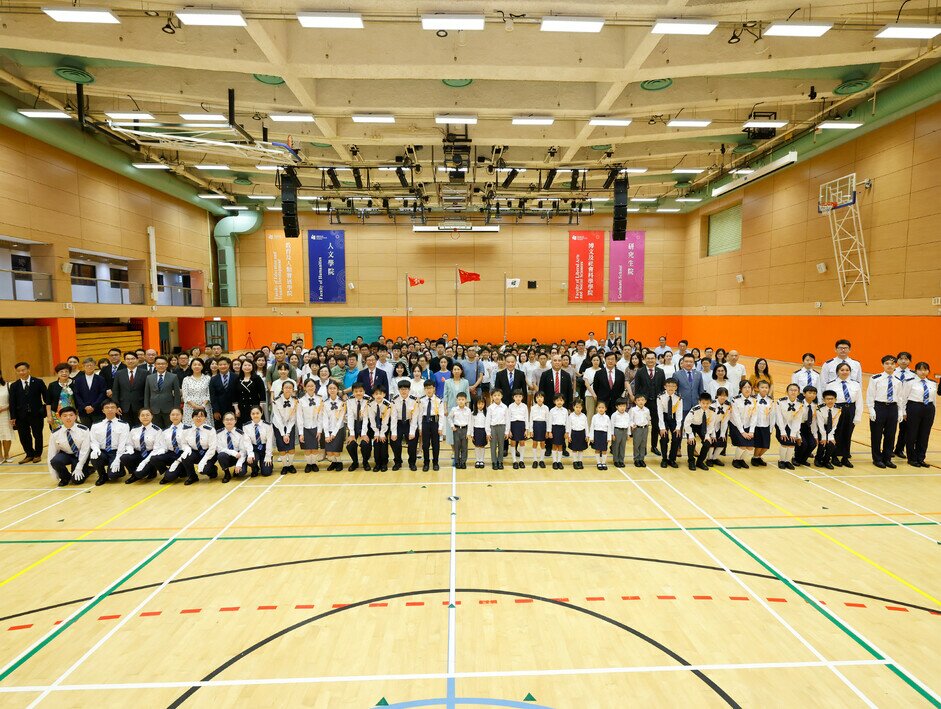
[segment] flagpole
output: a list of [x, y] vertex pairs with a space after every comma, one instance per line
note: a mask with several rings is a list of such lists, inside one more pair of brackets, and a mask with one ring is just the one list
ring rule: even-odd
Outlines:
[[503, 342], [506, 342], [507, 338], [507, 290], [508, 292], [507, 283], [507, 275], [504, 271], [504, 277], [503, 320]]
[[458, 304], [459, 280], [459, 270], [456, 264], [455, 266], [455, 338], [459, 340], [459, 327]]
[[406, 340], [410, 335], [409, 327], [410, 319], [409, 298], [410, 282], [408, 273], [405, 274], [406, 282], [406, 291], [405, 295], [406, 303]]

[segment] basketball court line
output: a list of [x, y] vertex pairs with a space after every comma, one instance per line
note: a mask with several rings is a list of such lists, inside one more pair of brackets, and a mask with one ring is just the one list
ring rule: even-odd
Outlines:
[[[915, 529], [906, 526], [856, 501], [811, 480], [807, 479], [806, 482], [826, 492], [893, 523], [909, 532], [921, 537], [934, 544], [941, 544], [941, 542]], [[903, 510], [909, 514], [919, 517], [935, 525], [941, 524], [930, 518], [908, 509], [901, 505], [861, 489], [856, 486], [841, 480], [836, 481], [872, 496], [886, 503]], [[796, 478], [804, 480], [800, 475], [787, 470], [784, 470], [790, 475]]]
[[[720, 527], [720, 532], [769, 572], [810, 604], [876, 659], [889, 660], [886, 666], [923, 697], [936, 706], [941, 707], [941, 700], [929, 687], [853, 628], [848, 623], [824, 606], [820, 601], [797, 585], [795, 581], [772, 565], [744, 542], [713, 518], [714, 523]], [[667, 486], [696, 509], [707, 515], [706, 511], [668, 481], [664, 480]], [[656, 471], [650, 469], [653, 474], [657, 475]]]
[[[310, 677], [226, 679], [119, 683], [0, 686], [0, 694], [129, 690], [136, 689], [170, 689], [285, 685], [302, 684], [320, 684], [393, 681], [448, 680], [449, 673], [416, 673]], [[858, 667], [886, 665], [889, 660], [859, 659], [854, 660], [775, 662], [759, 663], [631, 666], [617, 667], [540, 669], [524, 670], [454, 672], [455, 679], [575, 676], [616, 674], [664, 673], [796, 669], [842, 667]]]
[[[852, 554], [874, 568], [941, 607], [941, 601], [912, 583], [906, 580], [860, 552], [819, 529], [812, 529], [815, 533], [820, 535]], [[807, 523], [804, 519], [778, 504], [727, 474], [715, 468], [710, 469], [773, 507], [789, 515], [794, 519], [802, 523]]]
[[456, 550], [457, 506], [458, 499], [457, 492], [457, 467], [452, 464], [452, 474], [450, 504], [450, 538], [449, 561], [448, 619], [447, 638], [447, 667], [446, 696], [448, 709], [455, 707], [456, 689], [456, 592], [456, 574], [457, 554]]
[[[239, 519], [252, 509], [263, 497], [284, 478], [280, 476], [272, 482], [268, 488], [255, 497], [214, 537], [205, 544], [180, 566], [142, 601], [138, 605], [134, 610], [123, 618], [107, 633], [102, 637], [52, 683], [51, 687], [58, 686], [73, 673], [112, 637], [134, 617], [175, 578], [199, 558], [207, 549]], [[52, 689], [46, 690], [32, 702], [28, 705], [30, 709], [39, 705]], [[241, 485], [234, 487], [231, 492], [236, 492]], [[219, 500], [225, 499], [228, 495]]]
[[18, 503], [6, 508], [0, 510], [0, 514], [3, 514], [22, 505], [26, 504], [32, 501], [61, 488], [57, 487], [53, 487], [48, 489], [44, 492], [38, 495], [36, 495]]
[[[69, 496], [22, 517], [1, 527], [0, 528], [0, 532], [4, 531], [43, 512], [67, 501], [79, 495], [88, 493], [85, 491], [78, 491]], [[41, 495], [31, 498], [28, 502], [41, 496]], [[12, 507], [7, 509], [13, 509]]]
[[[683, 527], [683, 533], [705, 554], [724, 570], [731, 579], [757, 601], [768, 613], [821, 662], [828, 662], [824, 655], [792, 625], [788, 622], [775, 610], [738, 575], [733, 572], [726, 564], [691, 532]], [[858, 697], [868, 706], [875, 709], [876, 705], [847, 677], [834, 666], [827, 667]], [[663, 513], [672, 517], [671, 513], [646, 490], [636, 482], [620, 468], [616, 468], [635, 488]], [[678, 527], [683, 526], [673, 517], [674, 522]]]

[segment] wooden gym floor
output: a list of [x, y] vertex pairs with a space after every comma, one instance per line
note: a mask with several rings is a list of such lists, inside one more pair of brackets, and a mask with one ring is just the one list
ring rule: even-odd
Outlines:
[[[778, 470], [773, 448], [767, 469], [661, 470], [651, 455], [646, 469], [563, 471], [456, 471], [444, 465], [440, 473], [305, 473], [192, 486], [143, 484], [53, 488], [42, 466], [0, 467], [0, 704], [5, 707], [82, 707], [94, 705], [151, 707], [288, 706], [359, 708], [440, 706], [586, 708], [627, 706], [939, 706], [941, 638], [941, 469], [877, 470], [869, 464], [866, 421], [857, 430], [853, 470]], [[937, 437], [928, 462], [941, 462]]]

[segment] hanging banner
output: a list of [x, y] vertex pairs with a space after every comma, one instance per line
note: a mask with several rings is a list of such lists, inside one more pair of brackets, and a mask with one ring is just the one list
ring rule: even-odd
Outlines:
[[346, 303], [345, 239], [343, 230], [307, 230], [308, 246], [310, 289], [310, 303]]
[[611, 239], [609, 251], [609, 279], [608, 302], [644, 302], [645, 236], [645, 231], [627, 231], [625, 240], [617, 241]]
[[265, 241], [267, 268], [267, 294], [269, 303], [304, 303], [303, 282], [302, 244], [299, 239], [285, 238], [282, 230], [265, 230]]
[[569, 231], [569, 269], [568, 302], [601, 302], [603, 298], [604, 248], [605, 231]]

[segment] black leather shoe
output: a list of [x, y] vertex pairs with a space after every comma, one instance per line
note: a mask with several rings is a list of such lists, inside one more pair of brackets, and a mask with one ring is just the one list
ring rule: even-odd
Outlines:
[[184, 486], [188, 486], [197, 482], [198, 482], [198, 477], [195, 475], [190, 475], [184, 482]]
[[884, 464], [886, 468], [892, 469], [896, 469], [897, 465], [890, 461], [888, 461]]
[[95, 483], [95, 486], [100, 486], [105, 484], [108, 480], [107, 476], [104, 476], [100, 474], [99, 475]]
[[422, 470], [423, 472], [427, 472], [429, 470], [430, 466], [428, 462], [425, 462], [422, 466]]
[[873, 465], [878, 468], [882, 469], [886, 469], [886, 464], [881, 461], [873, 461]]

